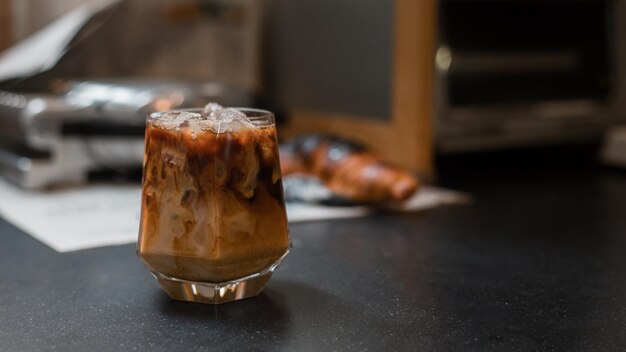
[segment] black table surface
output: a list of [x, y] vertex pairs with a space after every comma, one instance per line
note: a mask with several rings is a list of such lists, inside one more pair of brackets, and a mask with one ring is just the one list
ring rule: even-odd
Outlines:
[[626, 174], [582, 163], [562, 164], [557, 159], [539, 163], [529, 156], [506, 166], [498, 158], [482, 163], [469, 163], [440, 174], [441, 185], [471, 192], [475, 199], [471, 205], [453, 206], [412, 214], [383, 213], [365, 218], [305, 223], [291, 226], [293, 250], [259, 297], [217, 306], [170, 301], [136, 257], [134, 244], [59, 254], [0, 219], [0, 351], [57, 350], [61, 351], [142, 350], [167, 351], [224, 350], [294, 351], [491, 350], [521, 351], [538, 350], [625, 350], [626, 341]]

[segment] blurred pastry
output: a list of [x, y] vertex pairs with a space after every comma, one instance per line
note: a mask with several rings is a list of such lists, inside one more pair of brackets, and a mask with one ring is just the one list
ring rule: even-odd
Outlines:
[[280, 146], [280, 154], [281, 170], [283, 175], [303, 174], [313, 176], [320, 179], [330, 190], [338, 195], [357, 202], [371, 203], [407, 200], [416, 192], [419, 182], [409, 172], [389, 164], [360, 144], [331, 135], [321, 134], [310, 134], [299, 136]]

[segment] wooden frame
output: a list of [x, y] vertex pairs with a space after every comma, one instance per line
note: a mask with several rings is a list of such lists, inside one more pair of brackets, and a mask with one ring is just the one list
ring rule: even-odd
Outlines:
[[0, 0], [0, 51], [1, 51], [7, 48], [11, 45], [12, 33], [12, 29], [11, 27], [12, 23], [11, 0]]
[[304, 132], [330, 132], [360, 141], [371, 147], [387, 160], [417, 172], [421, 175], [429, 178], [433, 176], [433, 131], [434, 97], [434, 55], [435, 51], [437, 0], [395, 0], [394, 17], [394, 35], [391, 108], [389, 121], [381, 121], [361, 116], [352, 116], [344, 114], [331, 114], [323, 112], [296, 110], [289, 111], [290, 117], [289, 123], [281, 131], [288, 136]]

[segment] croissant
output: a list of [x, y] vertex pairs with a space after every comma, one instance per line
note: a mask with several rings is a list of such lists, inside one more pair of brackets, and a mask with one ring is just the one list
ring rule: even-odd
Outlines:
[[419, 183], [410, 173], [387, 163], [360, 144], [334, 136], [322, 134], [311, 134], [299, 136], [280, 146], [280, 155], [281, 171], [284, 176], [301, 173], [319, 178], [331, 191], [339, 195], [355, 201], [371, 203], [406, 200], [416, 192]]

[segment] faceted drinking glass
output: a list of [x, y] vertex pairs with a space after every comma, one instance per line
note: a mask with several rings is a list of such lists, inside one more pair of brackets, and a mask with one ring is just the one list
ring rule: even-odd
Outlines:
[[171, 299], [218, 304], [258, 295], [277, 266], [290, 250], [290, 243], [280, 170], [274, 115], [269, 111], [245, 108], [237, 108], [248, 117], [244, 119], [212, 119], [198, 109], [149, 114], [146, 125], [141, 218], [137, 253]]

